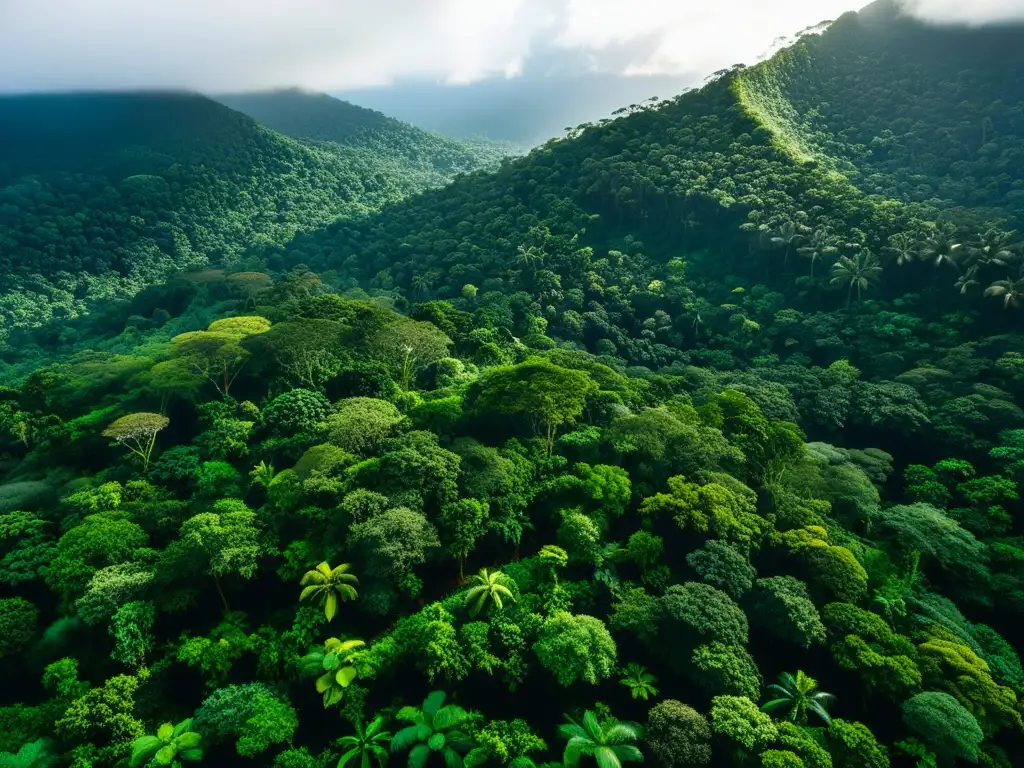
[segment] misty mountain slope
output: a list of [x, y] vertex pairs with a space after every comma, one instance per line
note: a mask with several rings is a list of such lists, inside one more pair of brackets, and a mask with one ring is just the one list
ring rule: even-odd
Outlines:
[[509, 151], [506, 146], [495, 143], [454, 139], [420, 129], [376, 111], [357, 106], [325, 94], [293, 89], [216, 96], [216, 101], [250, 116], [266, 126], [290, 137], [315, 143], [327, 149], [368, 150], [379, 156], [391, 157], [404, 166], [405, 172], [419, 174], [427, 184], [437, 185], [447, 182], [455, 175], [496, 164]]
[[[807, 309], [838, 308], [846, 294], [832, 293], [828, 269], [840, 255], [871, 266], [889, 255], [891, 238], [898, 235], [916, 244], [931, 237], [930, 221], [953, 219], [955, 242], [972, 243], [999, 218], [1024, 219], [1024, 200], [1012, 193], [1023, 183], [1012, 170], [1024, 148], [1017, 135], [1022, 69], [1006, 70], [1000, 58], [986, 59], [991, 32], [960, 30], [956, 57], [947, 52], [951, 32], [900, 18], [889, 2], [841, 18], [821, 38], [807, 38], [760, 66], [730, 70], [700, 90], [574, 132], [488, 174], [478, 173], [362, 220], [337, 223], [298, 241], [273, 264], [306, 263], [316, 268], [341, 270], [353, 285], [402, 290], [414, 299], [459, 297], [468, 283], [483, 295], [514, 296], [524, 306], [532, 301], [543, 310], [550, 336], [584, 342], [592, 350], [605, 339], [634, 364], [665, 364], [681, 354], [662, 339], [684, 339], [683, 328], [723, 312], [666, 294], [684, 264], [690, 277], [720, 280], [726, 274], [739, 287], [759, 282], [784, 291], [799, 279]], [[1012, 277], [998, 259], [962, 265], [971, 273], [954, 286], [958, 271], [935, 271], [918, 264], [901, 273], [892, 270], [869, 286], [883, 297], [907, 290], [907, 279], [921, 280], [921, 290], [947, 297], [927, 304], [936, 317], [953, 309], [994, 311], [980, 294], [991, 281]], [[886, 142], [900, 130], [908, 151], [878, 149], [873, 134]], [[981, 145], [982, 117], [989, 114], [1000, 139]], [[675, 335], [653, 332], [656, 311], [671, 318]], [[1024, 42], [1020, 27], [999, 32], [1008, 40]], [[817, 242], [809, 263], [796, 251]], [[883, 56], [887, 67], [865, 66], [865, 62]], [[718, 304], [737, 307], [735, 297], [724, 296]], [[973, 135], [982, 151], [967, 152]], [[974, 60], [969, 73], [956, 68]]]
[[745, 71], [736, 78], [740, 102], [775, 135], [780, 145], [799, 160], [813, 160], [843, 173], [862, 191], [905, 201], [942, 200], [945, 204], [971, 206], [1007, 206], [1007, 212], [1021, 210], [1024, 127], [1024, 51], [1021, 26], [979, 28], [931, 27], [898, 15], [888, 0], [856, 14], [848, 14], [825, 35], [809, 37], [760, 66]]
[[170, 269], [237, 258], [254, 245], [277, 247], [285, 244], [299, 231], [320, 227], [340, 217], [365, 214], [446, 179], [468, 161], [466, 154], [453, 159], [450, 148], [423, 140], [412, 150], [420, 159], [404, 162], [395, 153], [403, 138], [396, 134], [388, 150], [370, 144], [346, 151], [330, 151], [278, 134], [244, 115], [204, 97], [182, 93], [86, 94], [0, 98], [0, 257], [0, 328], [34, 324], [83, 312], [89, 298], [134, 292], [164, 277]]

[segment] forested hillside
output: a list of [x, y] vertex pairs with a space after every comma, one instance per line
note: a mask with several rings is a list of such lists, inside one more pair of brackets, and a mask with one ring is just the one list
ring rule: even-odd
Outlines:
[[[351, 141], [344, 151], [327, 151], [285, 137], [257, 124], [250, 118], [198, 95], [169, 93], [0, 97], [0, 267], [0, 331], [82, 313], [91, 299], [116, 294], [130, 294], [164, 278], [172, 268], [238, 260], [250, 247], [284, 245], [297, 233], [343, 218], [364, 214], [494, 160], [494, 153], [464, 148], [456, 159], [444, 141], [421, 131], [395, 137], [387, 148], [361, 138]], [[407, 159], [395, 153], [401, 140], [411, 141]]]
[[484, 162], [496, 165], [501, 158], [510, 152], [510, 146], [482, 141], [459, 140], [428, 132], [375, 111], [357, 106], [322, 93], [289, 89], [274, 91], [237, 94], [216, 97], [220, 103], [252, 117], [262, 124], [287, 136], [316, 143], [326, 149], [350, 150], [356, 147], [373, 151], [379, 158], [390, 157], [403, 166], [404, 171], [421, 177], [425, 186], [439, 186], [457, 174], [479, 169]]
[[956, 33], [903, 20], [882, 2], [758, 66], [721, 73], [702, 90], [638, 108], [438, 190], [249, 253], [246, 264], [186, 270], [80, 323], [52, 323], [34, 336], [12, 334], [0, 405], [0, 765], [112, 768], [195, 764], [284, 768], [617, 768], [641, 762], [664, 768], [932, 768], [1024, 766], [1024, 427], [1023, 244], [1013, 228], [1024, 213], [1013, 168], [1020, 153], [1024, 28]]

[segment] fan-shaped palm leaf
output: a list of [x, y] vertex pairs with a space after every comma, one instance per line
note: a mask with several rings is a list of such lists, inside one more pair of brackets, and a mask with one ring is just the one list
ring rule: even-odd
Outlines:
[[489, 600], [500, 610], [503, 608], [503, 598], [515, 602], [514, 594], [505, 583], [508, 578], [498, 570], [490, 570], [482, 567], [478, 574], [471, 575], [467, 581], [468, 588], [465, 594], [465, 604], [471, 616], [475, 617], [482, 611]]

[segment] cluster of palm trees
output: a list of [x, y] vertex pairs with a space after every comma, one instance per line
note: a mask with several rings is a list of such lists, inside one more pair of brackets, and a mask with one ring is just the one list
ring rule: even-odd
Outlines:
[[810, 274], [812, 278], [817, 265], [830, 263], [830, 284], [847, 288], [847, 305], [851, 303], [855, 292], [859, 301], [867, 291], [881, 281], [885, 263], [900, 269], [919, 262], [929, 264], [935, 268], [952, 270], [958, 275], [954, 286], [962, 295], [982, 286], [982, 279], [999, 269], [1018, 269], [1018, 277], [991, 281], [983, 292], [984, 296], [1002, 297], [1004, 308], [1019, 306], [1024, 296], [1024, 268], [1021, 244], [1015, 241], [1015, 232], [990, 228], [967, 242], [960, 242], [955, 224], [945, 221], [936, 222], [921, 233], [902, 232], [891, 236], [881, 258], [858, 242], [845, 242], [824, 228], [815, 229], [787, 220], [774, 229], [744, 225], [741, 229], [758, 232], [763, 246], [784, 251], [783, 263], [794, 252], [810, 260]]

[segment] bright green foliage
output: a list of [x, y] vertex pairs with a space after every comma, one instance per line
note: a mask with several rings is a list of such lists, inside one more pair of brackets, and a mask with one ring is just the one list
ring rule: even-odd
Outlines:
[[525, 720], [517, 719], [510, 721], [497, 720], [488, 722], [476, 731], [474, 735], [475, 746], [465, 757], [464, 762], [465, 768], [473, 768], [490, 761], [502, 766], [510, 765], [514, 768], [530, 768], [534, 764], [528, 753], [545, 750], [547, 746], [544, 740], [534, 734]]
[[816, 643], [823, 643], [826, 638], [826, 630], [818, 611], [811, 600], [806, 585], [801, 581], [791, 576], [780, 576], [757, 580], [751, 608], [748, 614], [752, 622], [765, 627], [781, 638], [807, 648]]
[[383, 440], [390, 436], [404, 420], [402, 416], [393, 403], [382, 400], [364, 397], [355, 397], [339, 401], [334, 406], [331, 413], [325, 420], [329, 438], [332, 443], [351, 453], [360, 455], [371, 454], [379, 447]]
[[832, 768], [833, 761], [829, 753], [819, 742], [823, 740], [818, 731], [786, 721], [776, 722], [779, 736], [779, 744], [798, 756], [808, 768]]
[[775, 742], [778, 737], [778, 730], [768, 715], [760, 711], [755, 703], [746, 697], [724, 695], [713, 697], [710, 715], [710, 721], [713, 732], [732, 740], [749, 750], [766, 746]]
[[232, 685], [216, 690], [204, 700], [194, 716], [192, 727], [206, 739], [214, 743], [234, 740], [237, 753], [243, 757], [255, 757], [275, 745], [290, 742], [298, 723], [297, 714], [288, 702], [261, 683], [241, 685]]
[[832, 719], [827, 709], [836, 698], [831, 694], [817, 690], [817, 681], [804, 673], [802, 670], [798, 670], [795, 676], [787, 672], [780, 673], [778, 684], [770, 684], [766, 690], [770, 698], [762, 707], [762, 711], [783, 713], [790, 721], [805, 725], [809, 713], [813, 713], [828, 725]]
[[322, 694], [324, 707], [329, 707], [341, 701], [347, 688], [360, 676], [358, 664], [365, 655], [365, 642], [357, 639], [341, 640], [332, 637], [325, 641], [322, 648], [313, 648], [299, 662], [299, 666], [305, 674], [318, 676], [316, 682], [317, 693]]
[[303, 389], [294, 389], [277, 396], [262, 411], [263, 421], [273, 433], [286, 437], [299, 432], [314, 432], [321, 428], [330, 410], [330, 403], [321, 393]]
[[148, 541], [146, 533], [137, 525], [117, 512], [90, 514], [82, 522], [65, 533], [58, 541], [56, 555], [49, 565], [45, 581], [66, 599], [80, 596], [97, 570], [106, 566], [121, 564], [131, 560]]
[[325, 562], [321, 562], [316, 568], [305, 573], [300, 583], [303, 589], [300, 595], [300, 601], [313, 596], [318, 596], [323, 602], [325, 616], [328, 622], [332, 621], [337, 612], [338, 604], [347, 600], [354, 600], [357, 596], [357, 592], [353, 584], [359, 584], [356, 576], [348, 572], [351, 568], [350, 564], [344, 563], [332, 568]]
[[498, 570], [489, 570], [483, 567], [479, 573], [470, 577], [464, 600], [470, 616], [475, 618], [488, 603], [498, 610], [503, 610], [505, 600], [515, 603], [515, 597], [508, 585], [509, 579]]
[[794, 752], [770, 749], [760, 753], [761, 765], [765, 768], [805, 768], [805, 764]]
[[723, 592], [709, 585], [693, 582], [670, 587], [660, 599], [666, 633], [679, 639], [682, 643], [695, 645], [699, 642], [717, 641], [729, 645], [745, 646], [748, 638], [748, 623], [743, 611]]
[[756, 514], [756, 494], [743, 484], [734, 481], [729, 486], [716, 482], [700, 485], [688, 481], [682, 476], [676, 476], [668, 479], [669, 494], [660, 493], [643, 500], [640, 511], [651, 516], [671, 515], [681, 529], [703, 534], [709, 534], [733, 543], [744, 549], [757, 548], [767, 528], [767, 522]]
[[404, 507], [394, 507], [371, 516], [351, 526], [347, 543], [350, 552], [359, 556], [366, 564], [366, 572], [381, 577], [398, 579], [410, 572], [413, 567], [425, 562], [428, 551], [441, 546], [436, 530], [423, 514]]
[[470, 714], [455, 704], [445, 705], [445, 694], [441, 691], [434, 691], [427, 696], [421, 707], [405, 706], [398, 711], [396, 719], [409, 724], [397, 731], [392, 739], [390, 748], [392, 753], [408, 751], [408, 768], [424, 768], [428, 763], [432, 754], [436, 754], [450, 768], [461, 768], [464, 754], [471, 748], [472, 741], [464, 729], [471, 723]]
[[734, 599], [738, 599], [752, 587], [757, 574], [747, 557], [734, 547], [720, 540], [713, 539], [705, 543], [703, 547], [687, 555], [686, 562], [695, 570], [702, 580], [724, 591]]
[[114, 660], [134, 668], [144, 666], [147, 655], [151, 653], [155, 644], [153, 629], [156, 617], [156, 611], [152, 603], [140, 601], [131, 601], [122, 606], [113, 614], [108, 632], [116, 641], [110, 657]]
[[447, 552], [458, 559], [460, 564], [460, 579], [463, 575], [463, 568], [465, 559], [475, 546], [478, 539], [485, 534], [489, 510], [488, 504], [472, 498], [464, 498], [443, 506], [438, 521], [441, 538]]
[[0, 599], [0, 659], [18, 653], [35, 635], [39, 612], [35, 605], [21, 597]]
[[918, 646], [919, 663], [923, 677], [930, 687], [939, 688], [950, 694], [977, 718], [983, 730], [989, 734], [1006, 727], [1019, 729], [1024, 728], [1024, 723], [1017, 708], [1017, 697], [1011, 689], [997, 684], [992, 677], [987, 663], [968, 647], [955, 640], [938, 636], [927, 640]]
[[341, 756], [338, 761], [337, 768], [343, 768], [350, 762], [357, 759], [361, 768], [370, 768], [371, 762], [375, 762], [379, 768], [385, 768], [388, 761], [388, 746], [391, 742], [392, 734], [385, 729], [386, 722], [383, 716], [377, 716], [364, 726], [359, 721], [355, 725], [355, 734], [341, 737], [338, 741], [338, 745], [342, 750]]
[[704, 716], [682, 702], [668, 698], [649, 709], [645, 732], [645, 740], [654, 757], [667, 768], [686, 768], [708, 764], [711, 759], [711, 728]]
[[742, 646], [725, 644], [714, 640], [711, 644], [697, 646], [691, 657], [692, 668], [688, 671], [705, 689], [716, 695], [725, 694], [745, 697], [755, 701], [760, 697], [762, 678], [754, 660]]
[[511, 417], [525, 417], [534, 421], [537, 431], [545, 440], [550, 454], [558, 429], [563, 425], [570, 425], [583, 412], [587, 399], [597, 393], [599, 387], [586, 372], [564, 368], [541, 358], [532, 358], [517, 365], [496, 367], [486, 371], [472, 395], [473, 408], [479, 413], [496, 413]]
[[15, 754], [7, 752], [0, 752], [0, 768], [51, 768], [57, 765], [59, 756], [52, 751], [53, 747], [52, 742], [48, 739], [39, 739], [34, 741], [23, 744]]
[[664, 539], [645, 530], [640, 530], [630, 535], [627, 544], [627, 549], [629, 556], [642, 570], [646, 571], [656, 566], [661, 562], [664, 549]]
[[617, 657], [616, 644], [602, 621], [588, 615], [575, 615], [562, 611], [551, 616], [545, 620], [533, 648], [542, 665], [554, 675], [560, 685], [567, 686], [581, 680], [595, 686], [602, 679], [610, 677], [614, 671]]
[[408, 390], [414, 382], [417, 374], [425, 367], [448, 356], [448, 350], [452, 342], [446, 334], [434, 325], [427, 322], [403, 319], [382, 328], [367, 341], [371, 356], [385, 364], [390, 372], [392, 377], [403, 389]]
[[867, 589], [867, 575], [863, 567], [856, 559], [851, 551], [845, 547], [830, 544], [827, 531], [818, 525], [784, 532], [780, 538], [783, 545], [794, 557], [804, 562], [809, 575], [810, 586], [820, 585], [820, 590], [836, 599], [855, 602]]
[[626, 667], [620, 682], [630, 690], [632, 698], [647, 701], [649, 697], [658, 695], [658, 690], [654, 685], [658, 678], [647, 671], [645, 667], [634, 662], [630, 662]]
[[641, 739], [642, 729], [635, 724], [620, 722], [607, 718], [600, 720], [595, 712], [586, 710], [579, 724], [567, 716], [568, 724], [559, 725], [559, 735], [567, 741], [561, 762], [568, 768], [575, 768], [584, 757], [592, 757], [600, 768], [620, 768], [624, 762], [643, 762], [643, 755], [635, 744]]
[[132, 715], [135, 705], [135, 695], [139, 686], [139, 679], [131, 676], [119, 675], [110, 678], [100, 687], [93, 689], [71, 702], [63, 714], [54, 725], [58, 736], [80, 743], [91, 742], [101, 747], [101, 751], [113, 757], [127, 757], [135, 740], [144, 735], [143, 724]]
[[895, 633], [880, 616], [846, 603], [831, 603], [823, 608], [823, 619], [828, 628], [833, 656], [841, 668], [856, 671], [869, 687], [877, 688], [895, 697], [920, 687], [922, 676], [916, 662], [917, 654], [915, 647], [908, 639]]
[[602, 561], [601, 534], [600, 526], [593, 520], [578, 509], [572, 509], [561, 512], [561, 523], [557, 532], [557, 538], [560, 545], [569, 555], [571, 560], [585, 563], [598, 564]]
[[227, 318], [215, 321], [204, 331], [192, 331], [178, 335], [172, 339], [175, 351], [180, 360], [196, 373], [211, 382], [221, 396], [227, 398], [231, 387], [249, 357], [249, 353], [242, 344], [243, 340], [252, 335], [264, 333], [270, 329], [271, 323], [262, 316]]
[[96, 624], [108, 619], [123, 605], [141, 596], [153, 580], [153, 570], [137, 563], [128, 562], [110, 566], [97, 570], [90, 580], [85, 594], [75, 602], [78, 614], [87, 624]]
[[626, 510], [630, 502], [632, 487], [628, 473], [620, 467], [605, 465], [591, 465], [584, 463], [579, 463], [573, 469], [579, 479], [580, 487], [588, 499], [600, 509], [603, 515], [614, 517], [621, 516]]
[[165, 723], [158, 728], [155, 736], [143, 736], [133, 742], [129, 764], [131, 768], [143, 768], [149, 765], [165, 766], [178, 765], [182, 762], [200, 762], [203, 755], [201, 735], [192, 730], [192, 719], [186, 719], [176, 725]]
[[213, 576], [218, 591], [227, 611], [227, 602], [221, 586], [220, 579], [233, 573], [248, 580], [255, 575], [263, 549], [256, 524], [256, 515], [239, 500], [227, 499], [215, 503], [210, 512], [201, 513], [187, 520], [181, 525], [180, 544], [197, 568]]
[[923, 692], [915, 695], [903, 704], [903, 719], [909, 730], [934, 752], [941, 765], [952, 765], [958, 760], [977, 761], [979, 745], [984, 738], [982, 731], [973, 715], [948, 694], [939, 692]]
[[149, 463], [155, 443], [157, 433], [166, 428], [170, 423], [168, 418], [159, 414], [143, 412], [125, 415], [110, 424], [101, 434], [106, 437], [125, 447], [133, 454], [142, 460], [144, 472], [148, 470]]

